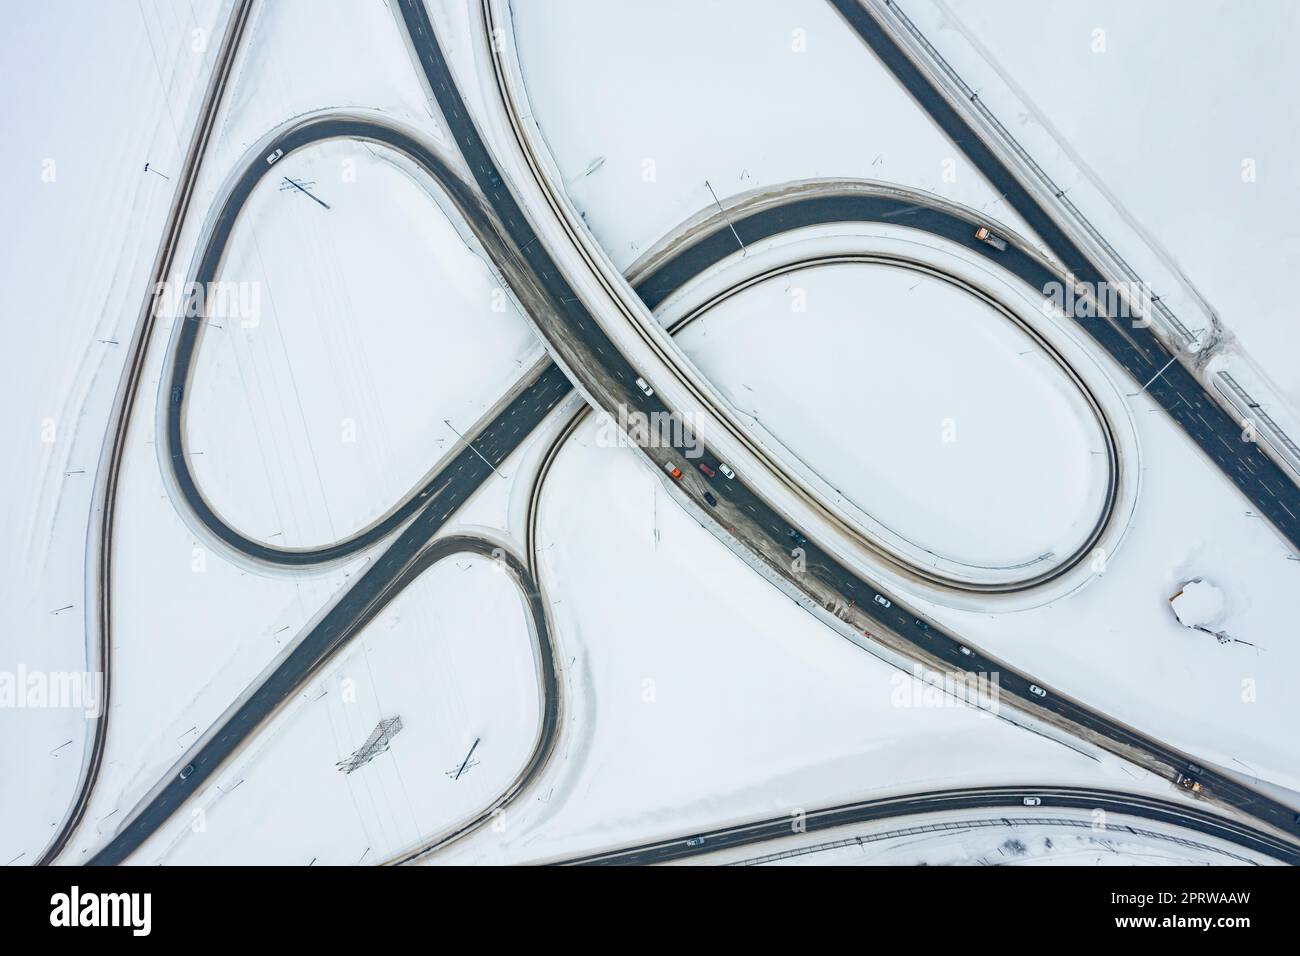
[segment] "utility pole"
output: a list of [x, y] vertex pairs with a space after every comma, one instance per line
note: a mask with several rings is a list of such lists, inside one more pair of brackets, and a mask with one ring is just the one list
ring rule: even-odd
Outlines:
[[713, 188], [706, 178], [705, 183], [711, 194], [719, 210], [723, 214], [734, 237], [742, 250], [742, 255], [747, 254], [747, 249], [738, 234], [730, 217], [722, 206]]
[[330, 206], [307, 189], [304, 184], [284, 176], [284, 183], [306, 195], [325, 209], [330, 210]]
[[452, 777], [453, 781], [458, 780], [463, 773], [470, 767], [477, 764], [477, 761], [471, 762], [472, 755], [482, 738], [476, 738], [466, 755], [463, 761], [452, 771], [448, 771], [447, 775]]

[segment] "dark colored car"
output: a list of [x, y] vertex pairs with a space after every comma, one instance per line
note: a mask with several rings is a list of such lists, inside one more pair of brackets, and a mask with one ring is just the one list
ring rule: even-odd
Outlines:
[[184, 780], [190, 776], [194, 771], [196, 767], [192, 763], [185, 766], [179, 774], [179, 779]]
[[709, 492], [705, 492], [703, 496], [706, 502], [711, 506], [716, 507], [718, 503], [717, 499]]

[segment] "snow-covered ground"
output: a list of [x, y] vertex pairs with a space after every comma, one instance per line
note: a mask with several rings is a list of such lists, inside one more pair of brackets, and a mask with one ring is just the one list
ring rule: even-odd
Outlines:
[[778, 4], [728, 0], [706, 4], [678, 0], [650, 5], [577, 0], [555, 5], [544, 0], [512, 0], [514, 31], [530, 104], [575, 204], [614, 263], [622, 268], [681, 221], [720, 199], [762, 187], [811, 177], [852, 177], [898, 182], [964, 203], [1028, 235], [1029, 231], [929, 120], [823, 0], [792, 0]]
[[[527, 613], [514, 580], [487, 558], [464, 555], [445, 558], [414, 581], [258, 735], [254, 742], [131, 859], [136, 863], [195, 864], [375, 864], [475, 814], [502, 792], [528, 758], [538, 730], [540, 701]], [[335, 766], [361, 746], [381, 720], [400, 716], [402, 725], [387, 750], [348, 775]], [[477, 738], [470, 764], [457, 780], [445, 772], [458, 769]]]
[[[256, 187], [232, 236], [220, 280], [256, 292], [257, 315], [225, 318], [204, 334], [186, 419], [194, 478], [210, 503], [227, 522], [250, 537], [281, 547], [320, 545], [348, 536], [389, 511], [446, 454], [540, 353], [540, 345], [507, 296], [502, 295], [488, 266], [461, 238], [465, 227], [444, 214], [451, 201], [434, 202], [437, 183], [415, 181], [390, 150], [368, 144], [329, 140], [288, 156]], [[285, 177], [307, 183], [329, 210], [282, 184]]]
[[532, 793], [505, 813], [499, 826], [477, 834], [439, 859], [462, 863], [543, 860], [840, 802], [857, 797], [949, 786], [1057, 780], [1135, 788], [1168, 795], [1173, 787], [1105, 755], [1094, 757], [940, 695], [916, 696], [909, 678], [829, 630], [752, 571], [675, 503], [651, 468], [634, 451], [599, 446], [596, 420], [588, 419], [567, 443], [549, 472], [542, 498], [538, 541], [541, 581], [551, 605], [566, 690], [565, 724], [556, 752]]
[[807, 267], [756, 283], [712, 308], [677, 337], [686, 353], [737, 409], [753, 417], [795, 455], [861, 509], [921, 549], [971, 567], [1015, 567], [1030, 564], [1045, 553], [1070, 554], [1101, 515], [1107, 468], [1103, 430], [1081, 395], [1026, 333], [995, 309], [963, 289], [930, 275], [892, 264], [857, 262]]
[[[85, 563], [88, 520], [100, 449], [132, 328], [141, 306], [175, 182], [216, 52], [215, 32], [224, 24], [230, 4], [222, 0], [178, 4], [163, 0], [109, 0], [92, 4], [44, 3], [10, 11], [0, 35], [0, 57], [14, 81], [0, 106], [0, 217], [7, 237], [0, 260], [0, 307], [6, 317], [6, 341], [0, 361], [0, 386], [6, 411], [0, 431], [0, 490], [5, 505], [0, 525], [0, 672], [13, 675], [19, 666], [45, 674], [80, 674], [86, 667], [86, 626], [93, 609], [86, 601]], [[74, 794], [88, 724], [79, 708], [0, 710], [0, 778], [10, 782], [0, 790], [0, 863], [31, 863], [39, 854]]]
[[1296, 441], [1300, 443], [1300, 332], [1289, 297], [1278, 292], [1281, 280], [1300, 267], [1300, 239], [1294, 227], [1300, 205], [1290, 172], [1300, 141], [1290, 94], [1300, 82], [1293, 40], [1300, 28], [1300, 9], [1277, 2], [1232, 10], [1213, 0], [1161, 0], [1140, 4], [1111, 0], [1082, 4], [1021, 0], [992, 4], [968, 0], [903, 0], [901, 6], [1004, 124], [1193, 332], [1205, 328], [1212, 313], [1228, 331], [1211, 367], [1228, 369]]

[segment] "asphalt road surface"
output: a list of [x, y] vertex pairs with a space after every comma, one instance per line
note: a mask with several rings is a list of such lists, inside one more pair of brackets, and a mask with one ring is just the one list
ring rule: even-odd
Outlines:
[[[1172, 824], [1240, 845], [1291, 865], [1300, 864], [1300, 850], [1272, 836], [1185, 805], [1124, 792], [1048, 786], [1019, 788], [985, 788], [927, 793], [866, 801], [808, 813], [800, 822], [804, 832], [815, 832], [902, 816], [927, 815], [974, 809], [996, 810], [1019, 818], [1052, 809], [1094, 810]], [[794, 835], [790, 814], [766, 820], [561, 861], [570, 865], [645, 865], [666, 863], [722, 850], [770, 841]], [[1109, 822], [1106, 829], [1123, 833], [1125, 824]], [[1037, 799], [1040, 803], [1031, 807], [1023, 804], [1026, 797]]]

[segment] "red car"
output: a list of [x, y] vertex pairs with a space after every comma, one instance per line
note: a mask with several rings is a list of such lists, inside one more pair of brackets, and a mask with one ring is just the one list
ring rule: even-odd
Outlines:
[[707, 464], [701, 461], [698, 466], [700, 471], [709, 478], [712, 478], [716, 477], [716, 471]]
[[675, 479], [680, 481], [683, 476], [681, 469], [675, 466], [670, 462], [665, 464], [665, 469], [670, 476]]

